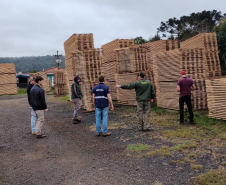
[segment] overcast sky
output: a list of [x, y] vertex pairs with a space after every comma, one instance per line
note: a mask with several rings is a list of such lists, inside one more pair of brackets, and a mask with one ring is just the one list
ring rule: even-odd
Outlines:
[[58, 49], [59, 53], [64, 55], [64, 42], [74, 33], [94, 33], [94, 44], [95, 48], [99, 48], [104, 44], [117, 38], [126, 39], [134, 38], [140, 36], [146, 39], [155, 35], [161, 21], [166, 21], [170, 18], [188, 15], [193, 12], [199, 12], [205, 10], [211, 10], [215, 9], [226, 14], [226, 0], [138, 0], [0, 0], [0, 57], [38, 56], [54, 55]]

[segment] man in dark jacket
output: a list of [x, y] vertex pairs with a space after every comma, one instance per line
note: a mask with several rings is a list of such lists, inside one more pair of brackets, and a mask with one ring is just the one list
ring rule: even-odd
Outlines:
[[82, 95], [81, 89], [79, 85], [79, 83], [81, 80], [79, 76], [75, 76], [73, 84], [71, 86], [71, 98], [74, 104], [74, 110], [73, 123], [76, 124], [80, 123], [82, 121], [78, 119], [78, 111], [80, 108], [80, 102], [83, 96]]
[[45, 93], [41, 86], [43, 81], [43, 79], [41, 76], [37, 76], [35, 80], [36, 84], [31, 90], [30, 93], [30, 101], [31, 105], [34, 110], [35, 111], [37, 120], [36, 121], [36, 137], [39, 138], [43, 138], [47, 136], [42, 133], [42, 127], [44, 123], [44, 111], [48, 112], [48, 111], [45, 99]]
[[31, 110], [31, 126], [32, 134], [34, 134], [35, 136], [36, 132], [36, 124], [35, 126], [36, 122], [36, 115], [31, 105], [30, 100], [30, 93], [31, 89], [35, 84], [35, 79], [34, 77], [30, 77], [29, 84], [27, 88], [27, 92], [28, 100]]
[[[137, 107], [138, 125], [138, 130], [143, 131], [149, 131], [150, 129], [150, 124], [149, 120], [150, 116], [150, 101], [154, 101], [153, 100], [155, 93], [154, 87], [150, 81], [145, 79], [144, 76], [145, 76], [142, 72], [138, 73], [138, 81], [137, 81], [134, 83], [126, 85], [116, 85], [117, 88], [128, 89], [135, 89], [136, 93]], [[143, 118], [143, 114], [144, 116], [144, 121]]]

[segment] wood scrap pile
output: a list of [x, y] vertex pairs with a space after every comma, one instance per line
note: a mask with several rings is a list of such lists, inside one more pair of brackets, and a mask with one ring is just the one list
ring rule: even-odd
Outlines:
[[223, 77], [216, 79], [206, 80], [207, 99], [208, 103], [209, 115], [209, 117], [219, 119], [226, 120], [226, 116], [225, 111], [226, 113], [226, 107], [224, 104], [226, 101], [226, 95], [225, 97], [226, 89], [226, 78], [224, 77]]
[[[132, 39], [116, 39], [106, 44], [101, 46], [102, 54], [103, 52], [102, 63], [103, 73], [106, 82], [111, 82], [112, 87], [113, 86], [112, 84], [116, 85], [116, 83], [115, 74], [117, 73], [117, 69], [116, 54], [115, 50], [119, 48], [125, 48], [134, 45], [134, 40]], [[112, 91], [112, 97], [114, 98], [118, 97], [117, 96], [117, 94], [113, 94], [117, 92], [118, 91]], [[117, 99], [113, 99], [115, 100]]]
[[54, 93], [57, 95], [64, 95], [66, 90], [66, 81], [65, 77], [66, 79], [65, 73], [66, 72], [62, 71], [58, 70], [60, 71], [54, 71]]
[[17, 94], [17, 83], [16, 74], [15, 65], [12, 63], [1, 63], [0, 66], [0, 95], [4, 95]]
[[177, 82], [180, 78], [180, 71], [184, 70], [187, 72], [187, 76], [193, 79], [197, 89], [192, 92], [192, 103], [194, 109], [203, 109], [207, 108], [206, 91], [205, 85], [206, 73], [206, 64], [207, 62], [205, 58], [205, 52], [203, 48], [197, 49], [176, 49], [176, 50], [159, 53], [154, 56], [154, 76], [156, 88], [156, 93], [157, 105], [160, 107], [179, 110], [179, 104], [178, 100], [179, 98], [179, 94], [176, 90]]
[[29, 77], [35, 77], [40, 76], [44, 79], [42, 84], [42, 88], [43, 88], [45, 92], [50, 92], [51, 90], [51, 83], [47, 76], [47, 73], [45, 71], [41, 71], [36, 73], [32, 73], [28, 74], [31, 76]]
[[218, 52], [218, 47], [217, 42], [216, 33], [201, 33], [181, 43], [181, 48], [192, 48], [190, 49], [199, 48], [203, 48], [205, 52], [205, 57], [207, 62], [206, 67], [206, 74], [208, 79], [210, 79], [221, 76], [221, 70], [219, 57]]

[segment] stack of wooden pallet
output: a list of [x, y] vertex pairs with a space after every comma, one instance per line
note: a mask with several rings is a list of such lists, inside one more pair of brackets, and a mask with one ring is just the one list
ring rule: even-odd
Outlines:
[[4, 63], [0, 64], [0, 95], [17, 94], [17, 85], [16, 74], [15, 65], [11, 63]]
[[64, 71], [54, 71], [54, 93], [57, 95], [64, 95], [65, 93], [66, 88], [65, 85], [65, 81], [66, 83], [65, 79], [65, 75]]
[[99, 49], [93, 49], [91, 50], [80, 51], [78, 52], [72, 53], [73, 57], [72, 59], [75, 66], [75, 69], [74, 74], [79, 75], [83, 83], [81, 83], [81, 88], [83, 95], [82, 104], [82, 108], [86, 109], [88, 111], [94, 110], [94, 105], [92, 102], [92, 94], [91, 92], [94, 86], [98, 84], [98, 80], [101, 75], [101, 62], [102, 57], [101, 50]]
[[[118, 79], [119, 79], [124, 76], [126, 78], [128, 78], [126, 82], [128, 83], [132, 83], [136, 81], [137, 79], [137, 73], [142, 71], [145, 75], [146, 79], [151, 81], [154, 87], [155, 87], [153, 68], [153, 54], [170, 50], [175, 50], [173, 49], [178, 48], [178, 40], [161, 40], [159, 41], [158, 41], [147, 43], [141, 45], [131, 46], [127, 48], [117, 49], [116, 50], [116, 57], [117, 67]], [[118, 99], [120, 103], [127, 102], [125, 103], [127, 106], [130, 102], [133, 106], [135, 101], [136, 103], [136, 98], [134, 95], [132, 100], [131, 98], [127, 101], [127, 97], [130, 97], [130, 91], [122, 91], [118, 91], [118, 93], [122, 93], [123, 92], [123, 95], [118, 95], [119, 98], [124, 98], [122, 99]], [[126, 77], [131, 75], [135, 77], [135, 79]], [[121, 80], [118, 80], [116, 84], [121, 84]], [[122, 76], [120, 75], [123, 74]]]
[[223, 104], [226, 103], [226, 98], [225, 94], [226, 90], [226, 78], [224, 77], [221, 78], [209, 80], [206, 80], [207, 99], [208, 103], [209, 115], [211, 118], [226, 120], [226, 116], [225, 111], [226, 113], [226, 106]]
[[[103, 55], [102, 60], [102, 62], [103, 74], [105, 78], [105, 81], [110, 83], [112, 85], [110, 86], [115, 86], [116, 84], [115, 74], [117, 73], [117, 69], [116, 54], [115, 50], [119, 48], [125, 48], [134, 45], [134, 40], [132, 39], [116, 39], [106, 44], [101, 47]], [[118, 91], [112, 91], [112, 96], [116, 101], [117, 94], [114, 94]]]
[[207, 62], [205, 58], [205, 52], [203, 48], [197, 49], [177, 49], [173, 51], [158, 53], [154, 56], [154, 77], [156, 89], [156, 93], [157, 105], [160, 107], [179, 110], [179, 104], [178, 102], [179, 94], [176, 90], [177, 82], [180, 78], [180, 71], [184, 70], [187, 72], [187, 76], [193, 79], [197, 89], [192, 92], [192, 97], [193, 105], [194, 109], [203, 109], [207, 108], [206, 93], [205, 83], [206, 75], [206, 64]]
[[70, 58], [71, 55], [70, 54], [75, 52], [77, 51], [81, 51], [85, 50], [94, 49], [93, 33], [90, 34], [74, 34], [68, 39], [64, 42], [65, 53], [65, 57], [68, 58]]
[[148, 69], [148, 61], [147, 57], [148, 47], [140, 45], [135, 45], [137, 46], [131, 46], [127, 48], [118, 49], [114, 50], [116, 51], [117, 73], [119, 73], [119, 74], [131, 72], [132, 73], [138, 71], [147, 71]]
[[[66, 86], [70, 88], [74, 80], [74, 78], [77, 74], [75, 72], [75, 66], [72, 53], [76, 53], [75, 52], [87, 50], [94, 49], [94, 45], [93, 34], [91, 33], [89, 34], [74, 34], [68, 39], [64, 42], [65, 56], [65, 63], [67, 76], [68, 80], [66, 84]], [[70, 90], [69, 91], [70, 93]]]
[[[135, 89], [119, 89], [117, 95], [118, 102], [119, 104], [128, 105], [137, 105], [136, 98], [136, 94]], [[115, 76], [117, 83], [118, 84], [122, 85], [123, 84], [129, 84], [135, 82], [136, 82], [137, 78], [137, 73], [126, 73], [122, 74], [116, 74]]]
[[221, 76], [221, 71], [220, 62], [218, 54], [218, 49], [217, 42], [216, 33], [201, 33], [203, 34], [199, 34], [181, 43], [181, 48], [192, 48], [190, 49], [199, 48], [203, 48], [205, 52], [205, 57], [207, 62], [206, 67], [206, 74], [208, 79], [210, 79]]
[[47, 92], [51, 91], [51, 85], [50, 81], [47, 76], [47, 73], [45, 71], [41, 71], [36, 73], [32, 73], [28, 74], [31, 76], [29, 77], [35, 77], [40, 76], [44, 79], [42, 83], [42, 88], [43, 88], [45, 92]]

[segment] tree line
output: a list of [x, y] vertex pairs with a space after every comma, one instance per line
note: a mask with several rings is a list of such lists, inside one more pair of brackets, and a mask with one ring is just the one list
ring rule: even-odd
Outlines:
[[[27, 73], [36, 72], [51, 68], [52, 67], [56, 67], [57, 65], [55, 61], [55, 57], [50, 55], [46, 55], [48, 56], [38, 56], [32, 57], [34, 56], [22, 57], [10, 57], [0, 58], [0, 63], [14, 63], [16, 68], [16, 72], [20, 72]], [[65, 68], [65, 57], [63, 56], [60, 58], [62, 59], [62, 63], [60, 65], [61, 68]]]
[[223, 14], [221, 11], [213, 10], [211, 11], [205, 11], [194, 13], [189, 14], [191, 15], [186, 16], [182, 16], [179, 18], [173, 17], [175, 18], [171, 18], [164, 22], [161, 22], [159, 28], [157, 28], [157, 32], [155, 36], [151, 37], [147, 40], [141, 37], [142, 36], [134, 38], [134, 43], [137, 44], [141, 44], [149, 42], [151, 42], [163, 39], [178, 39], [179, 43], [184, 41], [200, 33], [207, 33], [216, 32], [217, 36], [218, 45], [219, 51], [219, 55], [221, 62], [221, 66], [225, 68], [226, 66], [226, 13]]

